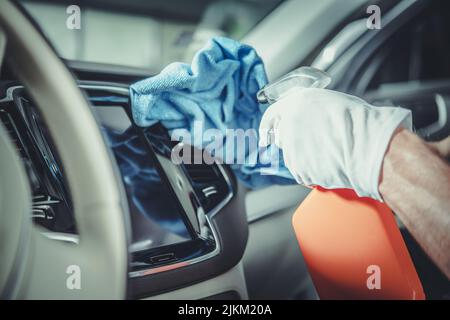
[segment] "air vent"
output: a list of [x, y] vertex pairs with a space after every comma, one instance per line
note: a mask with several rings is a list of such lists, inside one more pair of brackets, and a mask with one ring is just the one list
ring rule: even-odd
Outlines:
[[191, 181], [193, 187], [200, 201], [201, 206], [203, 207], [206, 213], [214, 211], [231, 196], [232, 192], [230, 184], [228, 182], [228, 178], [219, 164], [207, 165], [209, 164], [185, 164], [184, 166], [185, 170]]
[[10, 115], [10, 114], [3, 110], [0, 110], [0, 119], [4, 125], [8, 133], [10, 138], [15, 146], [18, 152], [22, 159], [28, 159], [25, 150], [24, 150], [16, 129], [15, 125]]
[[[46, 140], [42, 137], [38, 139], [35, 133], [30, 130], [24, 118], [25, 115], [18, 110], [17, 106], [11, 103], [3, 105], [0, 111], [0, 121], [4, 126], [20, 157], [28, 178], [31, 193], [33, 197], [32, 206], [31, 219], [38, 224], [51, 231], [57, 232], [72, 233], [76, 232], [75, 223], [71, 209], [68, 204], [61, 195], [60, 190], [55, 187], [57, 178], [54, 169], [57, 166], [55, 162], [50, 163], [50, 150]], [[27, 105], [25, 112], [29, 112], [32, 107]]]
[[186, 164], [185, 167], [188, 171], [189, 175], [194, 182], [199, 183], [204, 183], [213, 182], [217, 180], [218, 176], [215, 170], [214, 169], [213, 165], [199, 164]]

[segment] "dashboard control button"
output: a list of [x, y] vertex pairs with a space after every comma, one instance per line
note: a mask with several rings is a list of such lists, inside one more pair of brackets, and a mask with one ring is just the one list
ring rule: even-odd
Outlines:
[[150, 262], [153, 264], [160, 264], [170, 262], [176, 260], [176, 258], [174, 254], [172, 253], [165, 253], [167, 254], [163, 254], [155, 256], [150, 257]]

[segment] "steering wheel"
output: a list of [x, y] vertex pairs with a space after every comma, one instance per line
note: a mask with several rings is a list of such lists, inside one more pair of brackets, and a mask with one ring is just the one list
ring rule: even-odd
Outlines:
[[77, 244], [50, 239], [42, 234], [43, 228], [31, 223], [31, 197], [24, 169], [10, 142], [5, 140], [5, 131], [0, 127], [0, 259], [0, 298], [41, 299], [53, 298], [64, 299], [118, 299], [125, 298], [128, 260], [127, 245], [127, 209], [122, 186], [110, 154], [88, 104], [69, 72], [50, 47], [16, 6], [9, 1], [0, 1], [0, 67], [2, 63], [2, 45], [6, 40], [5, 62], [15, 73], [35, 102], [48, 127], [63, 162], [72, 199], [79, 240]]

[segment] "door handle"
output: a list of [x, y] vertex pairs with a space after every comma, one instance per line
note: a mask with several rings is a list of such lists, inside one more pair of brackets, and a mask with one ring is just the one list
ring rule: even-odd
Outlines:
[[450, 110], [449, 97], [439, 94], [435, 94], [435, 101], [437, 109], [438, 117], [437, 121], [423, 128], [417, 130], [417, 133], [421, 136], [426, 139], [432, 140], [436, 140], [444, 138], [450, 131], [450, 120], [449, 122]]

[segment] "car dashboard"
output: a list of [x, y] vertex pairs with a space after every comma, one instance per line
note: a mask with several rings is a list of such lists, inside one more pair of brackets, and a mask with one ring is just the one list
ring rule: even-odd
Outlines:
[[[146, 128], [137, 127], [133, 122], [127, 84], [79, 81], [79, 88], [85, 93], [116, 166], [125, 190], [129, 216], [126, 220], [130, 222], [129, 249], [128, 298], [142, 298], [212, 278], [235, 266], [241, 259], [246, 245], [248, 230], [243, 200], [234, 176], [226, 165], [217, 160], [210, 164], [199, 162], [175, 164], [171, 158], [173, 148], [181, 148], [181, 152], [191, 152], [193, 160], [200, 158], [204, 151], [171, 139], [166, 129], [159, 124]], [[44, 121], [22, 85], [10, 85], [6, 89], [0, 102], [0, 119], [6, 128], [19, 153], [27, 174], [33, 199], [31, 219], [41, 227], [44, 235], [57, 241], [78, 243], [77, 228], [69, 188], [65, 177], [63, 165]], [[231, 297], [242, 298], [239, 293], [231, 292]]]

